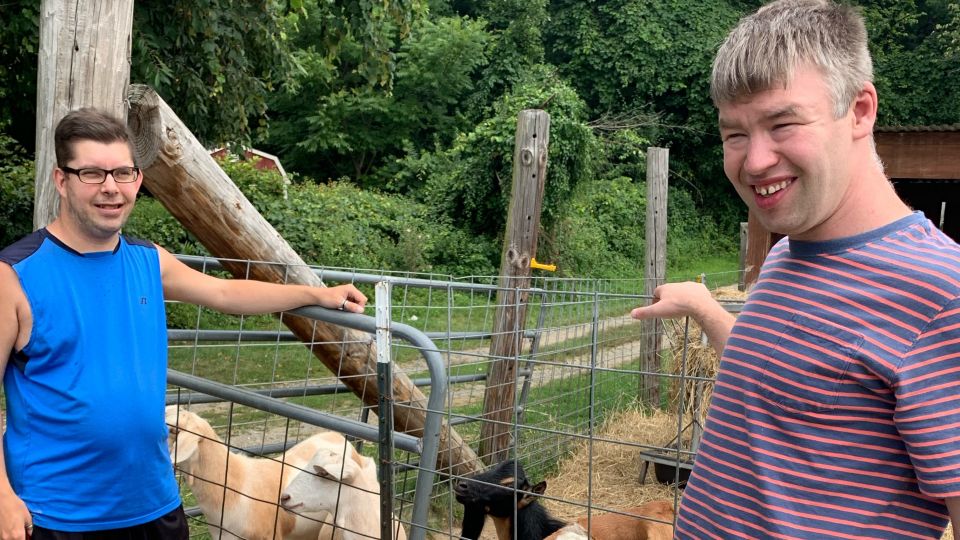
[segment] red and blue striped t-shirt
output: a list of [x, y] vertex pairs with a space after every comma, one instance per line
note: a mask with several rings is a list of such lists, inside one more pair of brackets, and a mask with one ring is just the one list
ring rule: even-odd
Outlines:
[[702, 540], [716, 538], [865, 539], [939, 539], [948, 520], [942, 498], [960, 496], [960, 248], [918, 212], [880, 229], [850, 238], [819, 243], [782, 240], [773, 248], [726, 344], [704, 434], [679, 513], [677, 538]]

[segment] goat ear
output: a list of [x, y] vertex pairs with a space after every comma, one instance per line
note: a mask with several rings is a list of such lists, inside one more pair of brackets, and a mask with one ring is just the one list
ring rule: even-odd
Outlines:
[[352, 482], [360, 473], [360, 468], [353, 459], [344, 459], [341, 454], [340, 459], [324, 464], [315, 464], [314, 467], [317, 475], [339, 481], [348, 482]]
[[356, 449], [353, 445], [348, 443], [346, 446], [346, 450], [349, 454], [351, 461], [353, 461], [359, 469], [363, 469], [366, 463], [365, 459]]
[[171, 457], [174, 461], [174, 465], [181, 465], [192, 457], [197, 452], [200, 438], [197, 434], [184, 430], [176, 430], [175, 444], [170, 449]]
[[546, 486], [546, 481], [542, 481], [528, 489], [533, 493], [524, 494], [523, 497], [518, 500], [517, 504], [518, 510], [526, 507], [535, 502], [537, 498], [545, 492]]

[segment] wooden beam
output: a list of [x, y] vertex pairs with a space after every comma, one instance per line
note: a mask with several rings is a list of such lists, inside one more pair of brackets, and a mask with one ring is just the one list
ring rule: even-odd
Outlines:
[[484, 397], [483, 421], [481, 425], [480, 455], [486, 463], [497, 463], [507, 458], [511, 443], [511, 425], [515, 422], [516, 374], [525, 322], [527, 301], [531, 270], [530, 263], [536, 254], [543, 194], [545, 185], [549, 139], [550, 116], [543, 110], [525, 110], [520, 112], [516, 130], [512, 190], [501, 262], [499, 287], [490, 354], [492, 361], [489, 367]]
[[916, 132], [875, 132], [877, 152], [885, 166], [885, 172], [889, 178], [918, 179], [960, 179], [960, 131], [920, 131]]
[[[216, 257], [225, 258], [221, 262], [234, 276], [281, 283], [300, 283], [323, 287], [321, 281], [247, 199], [166, 103], [150, 87], [133, 84], [129, 97], [131, 108], [128, 122], [134, 134], [139, 162], [144, 169], [144, 186]], [[376, 346], [368, 334], [284, 313], [282, 320], [332, 372], [367, 405], [376, 408], [379, 398], [376, 364]], [[404, 373], [396, 369], [393, 380], [394, 427], [398, 431], [422, 437], [425, 421], [426, 398]], [[481, 468], [475, 453], [451, 427], [444, 426], [437, 467], [443, 474], [469, 474]], [[235, 261], [268, 261], [275, 264], [249, 264]]]
[[38, 229], [52, 222], [58, 214], [59, 199], [52, 177], [55, 161], [53, 132], [57, 123], [70, 111], [85, 107], [96, 107], [122, 119], [127, 113], [125, 102], [129, 80], [134, 0], [42, 0], [40, 17], [40, 39], [38, 59], [34, 228]]

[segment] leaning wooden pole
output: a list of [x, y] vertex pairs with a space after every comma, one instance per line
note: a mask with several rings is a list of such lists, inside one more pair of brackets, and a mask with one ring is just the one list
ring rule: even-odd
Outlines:
[[125, 101], [129, 79], [134, 0], [42, 0], [40, 17], [40, 40], [38, 60], [34, 229], [44, 227], [56, 218], [59, 206], [59, 197], [51, 177], [55, 162], [53, 131], [61, 118], [71, 111], [83, 107], [96, 107], [120, 118], [126, 117]]
[[489, 368], [484, 398], [483, 421], [481, 427], [480, 455], [488, 464], [499, 462], [507, 458], [511, 444], [511, 427], [515, 420], [516, 382], [517, 368], [525, 324], [527, 300], [531, 270], [530, 263], [536, 252], [547, 166], [550, 118], [543, 110], [525, 110], [520, 112], [517, 125], [514, 158], [512, 192], [505, 233], [493, 334], [490, 348], [491, 364]]
[[[234, 276], [274, 282], [289, 282], [323, 286], [322, 282], [246, 198], [165, 102], [150, 87], [133, 84], [129, 94], [130, 110], [128, 122], [134, 135], [139, 164], [144, 170], [144, 186], [216, 257], [224, 258], [223, 264]], [[376, 345], [367, 334], [311, 319], [284, 314], [281, 321], [346, 385], [369, 406], [376, 407], [379, 399], [376, 364]], [[392, 387], [394, 403], [405, 405], [394, 408], [394, 425], [396, 430], [422, 437], [427, 399], [405, 374], [395, 370]], [[441, 472], [462, 475], [479, 470], [481, 465], [473, 451], [452, 428], [444, 427], [437, 467]], [[267, 261], [280, 264], [247, 264], [236, 260]]]

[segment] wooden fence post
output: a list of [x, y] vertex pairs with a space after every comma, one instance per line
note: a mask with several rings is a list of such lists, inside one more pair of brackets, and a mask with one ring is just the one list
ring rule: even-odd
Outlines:
[[[646, 180], [647, 186], [646, 209], [646, 242], [644, 295], [652, 295], [655, 289], [665, 281], [666, 267], [667, 207], [668, 196], [669, 152], [667, 148], [650, 147], [647, 152], [647, 171]], [[661, 328], [659, 319], [641, 321], [642, 343], [640, 368], [642, 373], [640, 393], [641, 401], [656, 408], [660, 406], [661, 364], [660, 360], [661, 336]]]
[[520, 112], [517, 125], [514, 158], [512, 192], [505, 233], [493, 334], [490, 347], [491, 362], [484, 397], [483, 421], [481, 425], [480, 456], [487, 464], [495, 463], [507, 458], [511, 442], [511, 427], [515, 418], [516, 396], [516, 374], [524, 329], [528, 293], [522, 290], [530, 287], [530, 263], [536, 254], [542, 202], [546, 177], [550, 116], [543, 110], [525, 110]]
[[53, 132], [57, 123], [70, 111], [84, 107], [96, 107], [122, 119], [127, 118], [126, 96], [129, 80], [134, 0], [43, 0], [41, 7], [38, 65], [36, 133], [34, 227], [38, 229], [50, 223], [58, 214], [59, 198], [51, 176], [55, 163]]
[[769, 232], [752, 211], [748, 214], [748, 225], [745, 272], [745, 290], [749, 290], [758, 278], [760, 269], [770, 249], [785, 235]]
[[740, 222], [739, 233], [739, 242], [738, 289], [741, 292], [746, 290], [747, 251], [749, 238], [748, 232], [749, 230], [748, 222]]

